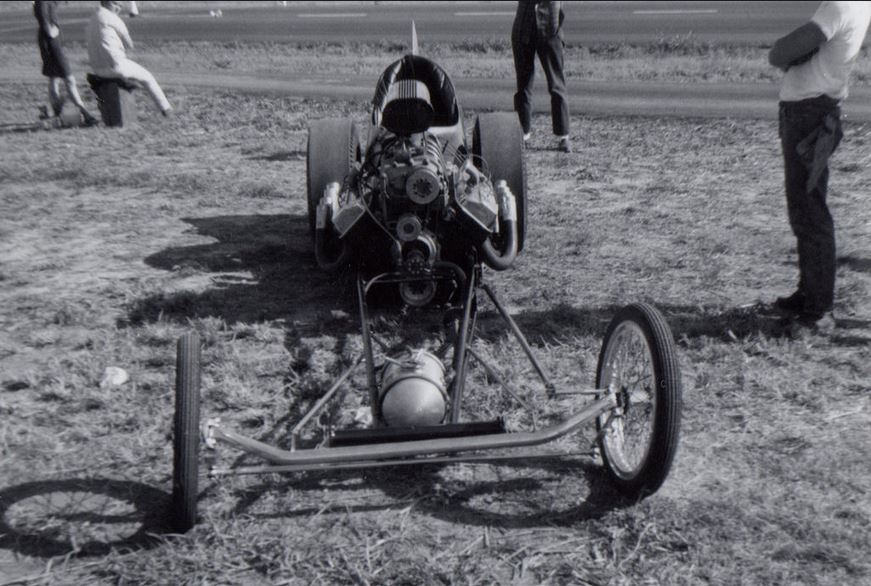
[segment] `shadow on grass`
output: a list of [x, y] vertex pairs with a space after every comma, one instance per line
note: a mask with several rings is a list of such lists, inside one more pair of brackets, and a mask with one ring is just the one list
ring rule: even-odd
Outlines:
[[280, 151], [276, 152], [266, 155], [267, 154], [248, 157], [249, 160], [257, 160], [273, 162], [280, 162], [304, 160], [307, 153], [302, 149], [296, 149], [298, 150]]
[[[762, 311], [758, 308], [706, 308], [701, 306], [656, 304], [671, 328], [675, 339], [705, 337], [733, 340], [755, 335], [778, 337], [789, 335], [781, 317], [769, 312]], [[616, 305], [594, 308], [577, 307], [560, 305], [543, 311], [528, 311], [513, 317], [531, 343], [542, 342], [552, 343], [583, 336], [603, 337], [610, 322], [622, 307]], [[482, 312], [479, 317], [479, 336], [492, 340], [507, 334], [507, 326], [496, 312]]]
[[0, 136], [10, 134], [14, 134], [49, 131], [62, 131], [88, 127], [82, 126], [63, 126], [54, 120], [23, 123], [8, 123], [0, 124]]
[[[419, 464], [360, 471], [339, 470], [311, 472], [288, 482], [256, 485], [244, 491], [232, 513], [252, 515], [250, 508], [268, 491], [290, 489], [299, 493], [323, 494], [338, 481], [358, 481], [353, 487], [369, 498], [373, 489], [380, 490], [388, 501], [349, 505], [344, 498], [334, 506], [344, 512], [368, 512], [406, 508], [411, 501], [416, 511], [447, 522], [471, 525], [518, 529], [548, 526], [570, 526], [576, 523], [600, 518], [610, 511], [631, 505], [635, 502], [620, 495], [608, 480], [603, 469], [588, 459], [530, 459], [498, 462], [498, 467], [510, 470], [506, 477], [492, 480], [446, 480], [438, 474], [446, 465]], [[540, 473], [570, 475], [576, 483], [588, 485], [589, 491], [580, 503], [564, 508], [549, 508], [557, 499], [541, 502], [541, 495], [548, 490], [543, 479], [534, 475]], [[321, 513], [331, 508], [328, 498], [308, 507], [252, 514], [260, 518], [303, 517]], [[534, 510], [517, 511], [517, 500], [533, 505]], [[488, 506], [479, 506], [473, 501], [481, 496]], [[533, 473], [525, 476], [524, 469]]]
[[837, 266], [844, 266], [853, 271], [860, 272], [871, 273], [871, 258], [865, 258], [850, 256], [846, 256], [837, 258]]
[[[135, 325], [165, 319], [180, 321], [202, 317], [218, 317], [229, 323], [285, 319], [291, 324], [344, 328], [345, 333], [356, 331], [356, 320], [330, 320], [331, 310], [341, 310], [352, 317], [358, 315], [351, 275], [331, 276], [316, 268], [306, 216], [280, 215], [230, 215], [202, 218], [183, 218], [198, 234], [216, 239], [212, 243], [169, 248], [145, 258], [145, 262], [152, 267], [184, 274], [210, 274], [213, 286], [203, 291], [180, 291], [156, 294], [136, 301], [129, 310], [126, 322]], [[780, 317], [753, 307], [722, 308], [693, 305], [657, 305], [671, 326], [676, 340], [706, 336], [727, 340], [756, 335], [779, 337], [789, 334]], [[514, 318], [531, 342], [562, 340], [578, 336], [602, 336], [619, 307], [577, 307], [562, 305], [545, 310], [524, 312]], [[506, 326], [496, 313], [482, 311], [479, 317], [480, 335], [488, 339], [505, 335]]]
[[160, 540], [155, 536], [168, 532], [169, 525], [165, 512], [169, 508], [170, 496], [162, 491], [141, 483], [119, 480], [93, 478], [40, 481], [21, 484], [0, 490], [0, 548], [12, 550], [24, 555], [44, 558], [64, 555], [87, 556], [102, 556], [118, 549], [141, 549], [156, 546]]
[[183, 322], [190, 318], [219, 317], [228, 323], [260, 321], [283, 318], [288, 320], [315, 323], [326, 322], [331, 310], [340, 309], [354, 316], [353, 283], [345, 276], [331, 276], [318, 269], [313, 256], [306, 216], [270, 215], [233, 215], [202, 218], [183, 218], [198, 234], [214, 238], [215, 242], [190, 246], [168, 248], [146, 258], [145, 262], [152, 267], [184, 274], [211, 274], [212, 286], [204, 291], [179, 291], [152, 295], [136, 301], [128, 311], [126, 323], [134, 325], [168, 319]]
[[4, 124], [0, 124], [0, 136], [8, 134], [29, 133], [39, 131], [49, 130], [52, 129], [47, 127], [40, 123], [6, 123]]

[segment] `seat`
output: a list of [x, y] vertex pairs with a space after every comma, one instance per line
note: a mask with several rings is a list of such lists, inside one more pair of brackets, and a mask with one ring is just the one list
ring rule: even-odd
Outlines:
[[[431, 113], [425, 112], [430, 117], [428, 131], [438, 137], [443, 145], [443, 151], [448, 159], [464, 160], [467, 155], [466, 141], [462, 118], [462, 111], [457, 100], [453, 84], [444, 69], [429, 59], [415, 55], [406, 55], [386, 68], [379, 79], [373, 99], [372, 121], [373, 129], [382, 125], [382, 115], [387, 104], [397, 93], [395, 87], [399, 81], [414, 81], [422, 83], [426, 87], [427, 109], [431, 106]], [[419, 105], [409, 107], [408, 112], [414, 112]], [[415, 92], [416, 97], [421, 98], [421, 92]], [[375, 134], [370, 134], [370, 143]]]
[[452, 82], [445, 71], [438, 65], [429, 59], [415, 55], [407, 55], [392, 64], [384, 71], [379, 79], [373, 101], [373, 123], [378, 125], [392, 85], [401, 80], [414, 80], [422, 82], [426, 87], [429, 93], [429, 98], [433, 111], [431, 126], [440, 127], [446, 127], [453, 126], [460, 121], [460, 111]]

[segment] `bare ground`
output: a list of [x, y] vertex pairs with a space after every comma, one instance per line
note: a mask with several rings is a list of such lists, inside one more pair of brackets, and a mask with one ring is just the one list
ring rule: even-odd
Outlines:
[[[503, 296], [549, 369], [561, 380], [590, 385], [603, 329], [617, 307], [636, 300], [652, 301], [666, 314], [678, 340], [685, 392], [683, 436], [674, 470], [660, 493], [638, 504], [618, 500], [597, 465], [576, 460], [235, 479], [206, 483], [200, 502], [201, 523], [186, 536], [168, 535], [163, 514], [170, 491], [174, 340], [192, 327], [205, 339], [204, 408], [249, 435], [281, 443], [295, 417], [324, 389], [359, 343], [356, 324], [334, 310], [354, 314], [346, 286], [315, 271], [304, 223], [305, 128], [312, 118], [345, 115], [364, 121], [366, 104], [233, 95], [181, 89], [172, 94], [181, 116], [167, 123], [140, 99], [142, 125], [128, 130], [90, 129], [19, 132], [43, 94], [42, 86], [9, 84], [0, 87], [0, 377], [0, 580], [39, 583], [169, 583], [858, 584], [871, 580], [871, 498], [867, 465], [871, 440], [871, 222], [868, 209], [871, 125], [847, 123], [845, 141], [834, 159], [831, 196], [840, 241], [835, 335], [791, 339], [778, 322], [746, 308], [791, 290], [796, 274], [792, 237], [786, 224], [775, 123], [574, 116], [572, 156], [554, 152], [547, 117], [538, 117], [527, 157], [531, 214], [528, 246], [514, 270], [486, 277]], [[477, 346], [533, 396], [542, 395], [503, 329], [489, 328]], [[468, 412], [487, 418], [499, 410], [518, 418], [517, 409], [476, 372]], [[107, 365], [127, 369], [131, 380], [119, 386], [99, 385]], [[352, 397], [345, 416], [361, 404]]]

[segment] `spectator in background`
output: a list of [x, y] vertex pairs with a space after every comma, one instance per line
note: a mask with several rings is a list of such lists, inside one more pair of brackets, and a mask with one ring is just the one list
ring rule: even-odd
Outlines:
[[797, 242], [799, 273], [797, 290], [791, 296], [778, 298], [774, 307], [795, 317], [801, 326], [830, 331], [835, 326], [831, 313], [834, 301], [836, 262], [834, 224], [826, 202], [828, 179], [828, 160], [842, 138], [839, 103], [848, 96], [848, 78], [859, 53], [871, 19], [871, 2], [822, 2], [809, 22], [776, 41], [769, 54], [769, 63], [785, 72], [780, 91], [779, 118], [781, 144], [784, 158], [785, 188], [789, 221]]
[[[34, 14], [38, 22], [37, 40], [43, 63], [42, 74], [49, 78], [49, 101], [55, 117], [60, 115], [63, 109], [64, 99], [61, 93], [61, 82], [65, 83], [67, 92], [71, 100], [81, 113], [86, 124], [94, 124], [98, 121], [86, 108], [79, 94], [75, 78], [71, 72], [68, 62], [62, 48], [62, 38], [57, 19], [57, 10], [59, 2], [52, 0], [34, 0], [33, 5]], [[43, 105], [43, 117], [47, 119], [48, 113]]]
[[546, 77], [551, 100], [552, 129], [558, 140], [558, 149], [564, 152], [571, 152], [569, 136], [569, 113], [565, 78], [563, 70], [563, 41], [561, 29], [563, 20], [562, 2], [545, 0], [519, 0], [512, 30], [511, 38], [517, 82], [517, 91], [514, 96], [514, 103], [524, 134], [524, 140], [528, 140], [531, 130], [531, 101], [535, 67], [535, 57], [538, 56]]
[[137, 63], [127, 58], [126, 50], [133, 50], [133, 43], [125, 24], [119, 15], [123, 8], [123, 1], [104, 0], [88, 24], [87, 32], [88, 52], [91, 67], [96, 75], [106, 78], [122, 78], [142, 84], [164, 116], [170, 116], [172, 107], [154, 76], [146, 69]]

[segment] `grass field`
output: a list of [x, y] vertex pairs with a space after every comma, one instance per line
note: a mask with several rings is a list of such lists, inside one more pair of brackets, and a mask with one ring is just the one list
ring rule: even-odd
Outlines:
[[[839, 235], [835, 335], [792, 338], [776, 319], [756, 314], [749, 306], [792, 290], [796, 278], [794, 243], [786, 222], [777, 131], [775, 122], [573, 116], [574, 154], [552, 151], [548, 116], [538, 115], [526, 160], [530, 192], [530, 229], [526, 248], [514, 269], [485, 276], [512, 309], [539, 356], [561, 382], [591, 385], [602, 334], [617, 307], [635, 301], [650, 301], [665, 313], [677, 339], [685, 393], [681, 444], [672, 474], [657, 495], [637, 503], [616, 499], [598, 465], [573, 460], [204, 480], [200, 523], [187, 535], [168, 534], [165, 513], [171, 487], [171, 433], [175, 339], [192, 328], [204, 338], [204, 412], [251, 436], [282, 444], [297, 416], [318, 397], [360, 344], [346, 285], [316, 271], [307, 233], [304, 201], [306, 128], [309, 120], [340, 115], [365, 122], [367, 105], [177, 89], [168, 92], [180, 115], [167, 122], [140, 96], [141, 126], [121, 131], [101, 128], [20, 132], [44, 97], [42, 84], [12, 84], [0, 89], [0, 584], [689, 584], [861, 584], [871, 582], [871, 472], [871, 210], [871, 125], [846, 122], [846, 138], [833, 161], [830, 197]], [[543, 395], [505, 331], [490, 327], [475, 346], [535, 398]], [[486, 418], [503, 405], [497, 389], [477, 372], [467, 411]], [[131, 380], [118, 386], [100, 384], [108, 366], [126, 369]], [[342, 417], [351, 418], [362, 401], [351, 397]], [[0, 44], [0, 57], [20, 50]], [[255, 64], [257, 47], [244, 54]]]

